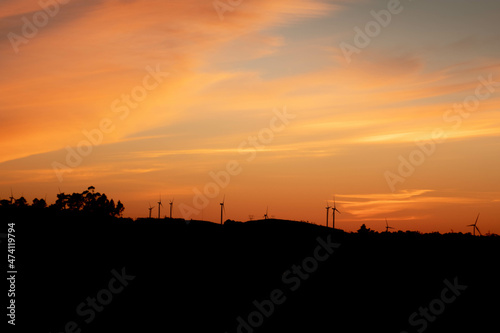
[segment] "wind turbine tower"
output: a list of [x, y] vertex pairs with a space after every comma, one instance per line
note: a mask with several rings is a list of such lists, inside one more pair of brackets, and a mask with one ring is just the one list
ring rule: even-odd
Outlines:
[[388, 230], [389, 229], [394, 229], [394, 228], [389, 226], [387, 220], [388, 219], [385, 219], [386, 223], [386, 231], [385, 231], [387, 234]]
[[475, 231], [477, 230], [479, 233], [481, 237], [482, 235], [478, 227], [477, 226], [478, 219], [480, 214], [479, 213], [476, 219], [474, 224], [469, 225], [467, 226], [472, 226], [473, 228], [473, 236], [475, 236]]
[[333, 207], [329, 206], [328, 201], [327, 203], [327, 207], [325, 207], [326, 209], [326, 227], [328, 227], [328, 221], [329, 213], [329, 209]]
[[266, 221], [269, 217], [268, 216], [268, 205], [266, 208], [266, 213], [264, 214], [264, 218]]
[[158, 205], [158, 219], [160, 219], [160, 211], [162, 204], [161, 200], [161, 196], [160, 194], [160, 199], [158, 203], [157, 201]]
[[224, 203], [225, 201], [225, 197], [224, 195], [223, 200], [220, 204], [221, 208], [221, 218], [220, 222], [222, 226], [223, 223], [223, 215], [225, 211]]
[[170, 207], [170, 214], [169, 216], [171, 220], [172, 218], [172, 212], [174, 199], [172, 199], [172, 201], [171, 199], [169, 203]]
[[148, 207], [149, 211], [149, 219], [151, 219], [152, 211], [152, 210], [154, 207], [155, 206], [151, 206], [149, 203], [149, 209]]
[[332, 228], [335, 228], [335, 214], [337, 211], [340, 215], [341, 212], [336, 208], [335, 197], [333, 198], [334, 202], [334, 206], [332, 208]]

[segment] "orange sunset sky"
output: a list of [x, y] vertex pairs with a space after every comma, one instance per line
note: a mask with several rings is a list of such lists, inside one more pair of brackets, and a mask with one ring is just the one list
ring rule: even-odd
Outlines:
[[[161, 192], [164, 205], [162, 216], [168, 213], [168, 200], [175, 197], [174, 216], [219, 221], [220, 202], [225, 194], [226, 218], [237, 220], [262, 217], [268, 205], [270, 217], [325, 223], [325, 205], [336, 194], [337, 227], [352, 232], [362, 225], [383, 232], [386, 218], [396, 230], [468, 232], [478, 213], [480, 231], [500, 233], [500, 44], [499, 1], [425, 0], [411, 1], [229, 0], [63, 0], [2, 0], [0, 4], [0, 198], [23, 195], [29, 200], [44, 196], [52, 204], [58, 192], [81, 192], [90, 185], [125, 204], [124, 217], [147, 217], [149, 203], [155, 206]], [[197, 192], [212, 191], [201, 200]], [[213, 173], [220, 175], [219, 186], [212, 178]], [[232, 175], [222, 177], [229, 164]]]

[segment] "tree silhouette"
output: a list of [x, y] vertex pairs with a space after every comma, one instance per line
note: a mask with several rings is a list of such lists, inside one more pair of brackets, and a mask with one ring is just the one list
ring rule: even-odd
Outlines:
[[100, 216], [115, 217], [121, 216], [124, 210], [124, 205], [119, 201], [115, 204], [113, 199], [109, 200], [107, 196], [103, 193], [95, 192], [95, 187], [91, 186], [81, 193], [74, 193], [70, 194], [62, 193], [57, 194], [57, 198], [56, 202], [48, 207], [45, 199], [34, 198], [31, 206], [23, 196], [11, 202], [10, 200], [0, 200], [1, 213], [13, 212], [14, 210], [19, 212], [36, 210], [38, 212], [41, 210], [51, 213], [58, 212], [64, 212], [68, 214], [83, 214]]
[[118, 202], [116, 205], [115, 210], [115, 216], [122, 216], [122, 214], [124, 210], [125, 209], [123, 204], [119, 201]]
[[57, 194], [57, 199], [54, 205], [53, 206], [58, 210], [63, 210], [67, 208], [68, 200], [68, 195], [67, 195], [64, 193], [61, 193]]
[[104, 193], [95, 192], [95, 186], [90, 186], [89, 188], [81, 193], [74, 193], [70, 195], [63, 193], [58, 194], [58, 199], [55, 205], [57, 209], [64, 210], [66, 209], [72, 212], [81, 212], [103, 216], [111, 216], [113, 217], [120, 216], [124, 210], [123, 204], [119, 201], [116, 206], [113, 199], [109, 200]]
[[34, 198], [36, 199], [33, 199], [32, 207], [39, 209], [43, 209], [47, 207], [46, 201], [44, 199], [40, 199]]
[[365, 234], [374, 233], [374, 231], [369, 228], [367, 228], [365, 224], [362, 224], [360, 228], [357, 232], [360, 234]]
[[23, 196], [18, 199], [15, 199], [15, 206], [20, 207], [25, 207], [27, 206], [27, 202], [25, 198]]

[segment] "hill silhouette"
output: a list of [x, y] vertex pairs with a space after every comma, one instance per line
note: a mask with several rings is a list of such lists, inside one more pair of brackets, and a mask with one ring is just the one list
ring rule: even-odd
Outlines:
[[[2, 215], [2, 221], [16, 223], [16, 261], [19, 267], [17, 286], [17, 328], [49, 332], [81, 331], [86, 332], [123, 331], [248, 332], [275, 332], [292, 331], [321, 332], [360, 332], [368, 330], [390, 332], [416, 332], [421, 329], [426, 332], [445, 332], [460, 331], [489, 332], [495, 324], [499, 309], [497, 284], [500, 277], [497, 267], [500, 241], [498, 236], [474, 237], [469, 234], [424, 234], [413, 232], [376, 233], [364, 227], [354, 234], [309, 223], [274, 219], [240, 222], [228, 220], [222, 225], [205, 221], [174, 219], [125, 219], [101, 210], [86, 213], [83, 208], [65, 213], [47, 208], [43, 214], [34, 213]], [[442, 292], [449, 284], [458, 286], [456, 291]], [[420, 314], [421, 308], [433, 308], [427, 315]], [[414, 312], [413, 325], [408, 321]]]

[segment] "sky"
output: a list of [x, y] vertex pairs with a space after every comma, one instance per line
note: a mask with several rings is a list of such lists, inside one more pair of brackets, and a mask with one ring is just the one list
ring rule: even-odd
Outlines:
[[146, 0], [0, 0], [0, 198], [24, 195], [28, 201], [46, 196], [49, 203], [55, 202], [57, 192], [81, 192], [90, 186], [125, 204], [124, 217], [147, 217], [149, 205], [156, 206], [161, 195], [163, 205], [161, 216], [169, 215], [168, 201], [174, 199], [173, 217], [220, 221], [220, 201], [225, 200], [225, 219], [244, 221], [268, 216], [325, 224], [327, 205], [337, 204], [336, 227], [355, 232], [363, 223], [372, 230], [385, 231], [385, 218], [395, 230], [468, 232], [480, 212], [478, 226], [482, 232], [500, 233], [500, 30], [498, 1], [430, 0], [379, 1], [261, 0]]

